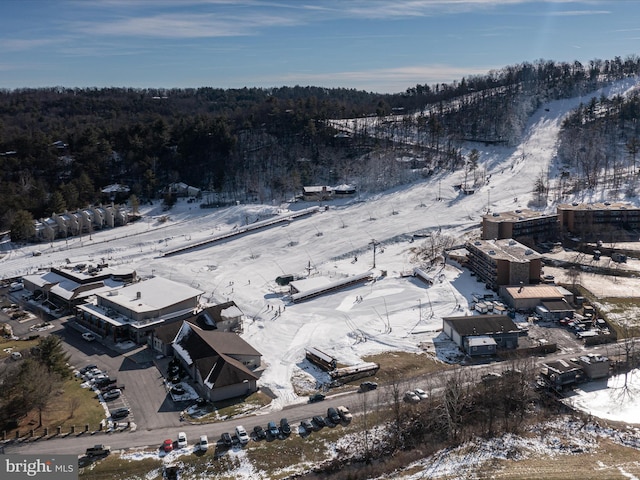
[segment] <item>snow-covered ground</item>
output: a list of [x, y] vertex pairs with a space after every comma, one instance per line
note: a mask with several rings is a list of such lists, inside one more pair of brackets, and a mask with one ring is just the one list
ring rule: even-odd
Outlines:
[[[364, 355], [391, 350], [421, 352], [419, 345], [431, 342], [442, 326], [441, 317], [467, 314], [472, 292], [484, 291], [474, 278], [454, 264], [434, 266], [429, 273], [437, 279], [431, 288], [415, 278], [401, 276], [413, 268], [413, 249], [428, 241], [411, 235], [439, 231], [461, 242], [478, 234], [482, 213], [526, 208], [536, 204], [532, 190], [539, 173], [556, 170], [556, 139], [564, 115], [588, 97], [552, 102], [542, 107], [531, 117], [521, 144], [515, 147], [471, 145], [481, 150], [480, 164], [491, 180], [472, 195], [464, 196], [452, 187], [463, 182], [464, 172], [448, 173], [376, 195], [329, 203], [327, 210], [170, 257], [162, 257], [163, 252], [229, 232], [251, 223], [314, 205], [303, 202], [279, 205], [241, 205], [209, 211], [182, 200], [169, 212], [162, 212], [159, 205], [144, 207], [142, 220], [133, 224], [48, 244], [17, 247], [6, 242], [1, 245], [0, 278], [15, 277], [75, 259], [99, 261], [135, 268], [141, 277], [156, 275], [185, 283], [205, 292], [201, 301], [215, 303], [233, 299], [247, 316], [243, 337], [261, 353], [268, 366], [259, 383], [277, 394], [273, 409], [302, 400], [294, 393], [292, 378], [300, 375], [306, 346], [316, 346], [346, 364], [359, 363]], [[284, 290], [275, 283], [275, 277], [286, 273], [302, 277], [323, 277], [331, 281], [372, 270], [376, 280], [292, 305], [283, 301]], [[635, 81], [626, 80], [606, 89], [605, 94], [618, 93], [632, 87]], [[585, 201], [605, 200], [605, 193], [592, 195]], [[375, 270], [372, 243], [376, 242]], [[552, 209], [551, 203], [539, 208]], [[43, 253], [33, 257], [35, 250]]]

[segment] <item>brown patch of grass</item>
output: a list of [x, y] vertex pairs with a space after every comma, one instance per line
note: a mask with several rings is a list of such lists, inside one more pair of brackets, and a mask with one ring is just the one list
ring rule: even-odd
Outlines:
[[562, 480], [583, 479], [621, 479], [626, 477], [619, 468], [636, 477], [640, 475], [640, 455], [636, 449], [625, 447], [603, 439], [597, 451], [591, 453], [537, 457], [533, 456], [529, 459], [517, 461], [497, 460], [486, 464], [479, 468], [477, 473], [479, 478], [490, 476], [495, 479], [525, 480], [552, 479]]
[[[132, 460], [124, 459], [117, 455], [113, 454], [106, 458], [98, 460], [90, 463], [86, 466], [79, 469], [79, 478], [85, 478], [93, 480], [111, 480], [117, 478], [126, 478], [130, 480], [138, 479], [143, 480], [153, 480], [162, 478], [162, 459], [146, 458], [139, 460]], [[158, 470], [156, 475], [150, 475], [154, 470]]]
[[245, 397], [238, 397], [214, 403], [210, 408], [211, 412], [205, 416], [199, 417], [189, 417], [189, 421], [200, 423], [209, 423], [240, 414], [246, 415], [263, 407], [271, 403], [272, 398], [260, 391]]
[[293, 466], [315, 465], [329, 459], [329, 445], [349, 432], [348, 427], [337, 426], [333, 428], [326, 427], [318, 432], [314, 432], [307, 436], [303, 437], [293, 432], [288, 439], [268, 442], [264, 441], [257, 443], [252, 443], [250, 448], [246, 450], [248, 460], [255, 466], [267, 474], [268, 478], [276, 480], [290, 476], [290, 470], [282, 471]]
[[[377, 363], [381, 366], [375, 377], [375, 381], [383, 383], [395, 381], [399, 378], [409, 378], [441, 371], [452, 367], [439, 361], [426, 354], [420, 354], [405, 352], [386, 352], [362, 358], [364, 361]], [[357, 382], [361, 382], [367, 379], [362, 379]]]
[[[49, 429], [49, 435], [55, 434], [57, 426], [62, 427], [62, 433], [69, 433], [72, 425], [76, 425], [76, 433], [83, 431], [85, 424], [89, 424], [89, 431], [98, 430], [98, 425], [105, 415], [104, 409], [97, 400], [95, 392], [89, 389], [81, 388], [79, 379], [73, 378], [64, 382], [52, 399], [49, 406], [42, 414], [43, 428], [36, 428], [38, 424], [39, 414], [37, 410], [32, 411], [18, 423], [18, 429], [22, 435], [27, 434], [31, 428], [36, 436], [42, 435], [44, 426]], [[8, 432], [8, 438], [15, 435], [15, 429]], [[74, 410], [72, 416], [72, 405]]]
[[0, 360], [9, 357], [11, 351], [29, 351], [33, 347], [37, 345], [40, 339], [28, 340], [11, 340], [0, 336]]

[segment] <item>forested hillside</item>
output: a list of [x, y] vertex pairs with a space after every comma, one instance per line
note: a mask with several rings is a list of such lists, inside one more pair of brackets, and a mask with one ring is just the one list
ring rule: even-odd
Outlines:
[[[407, 153], [420, 157], [422, 171], [432, 173], [440, 168], [455, 169], [464, 165], [463, 141], [515, 144], [530, 113], [548, 100], [584, 95], [609, 82], [639, 73], [640, 58], [616, 58], [612, 61], [594, 60], [587, 65], [546, 61], [518, 64], [450, 84], [418, 85], [395, 95], [383, 95], [354, 90], [307, 87], [220, 89], [41, 88], [0, 91], [0, 228], [9, 228], [18, 211], [27, 211], [34, 219], [104, 200], [99, 189], [113, 183], [124, 183], [142, 200], [157, 197], [162, 187], [177, 180], [217, 193], [222, 200], [269, 201], [289, 198], [305, 184], [357, 183], [361, 190], [377, 190], [414, 178], [394, 158]], [[614, 106], [602, 99], [576, 113], [585, 117], [568, 121], [567, 126], [587, 125], [563, 139], [563, 154], [575, 163], [581, 161], [574, 152], [591, 146], [596, 138], [585, 130], [601, 125], [611, 139], [624, 134], [637, 142], [637, 126], [630, 127], [638, 116], [637, 105], [622, 99]], [[338, 132], [328, 119], [377, 118], [374, 128], [369, 121], [348, 135]], [[605, 120], [615, 114], [622, 117], [614, 124]], [[575, 144], [579, 136], [585, 137], [585, 147]], [[601, 162], [614, 157], [606, 153]]]

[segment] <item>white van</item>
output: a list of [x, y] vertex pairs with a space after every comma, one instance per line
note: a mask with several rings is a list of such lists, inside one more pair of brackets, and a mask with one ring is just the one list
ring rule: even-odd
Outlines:
[[208, 439], [206, 435], [201, 435], [200, 438], [198, 445], [199, 449], [202, 451], [206, 451], [208, 448]]
[[23, 289], [23, 284], [20, 282], [12, 282], [9, 289], [10, 292], [14, 292], [19, 291]]

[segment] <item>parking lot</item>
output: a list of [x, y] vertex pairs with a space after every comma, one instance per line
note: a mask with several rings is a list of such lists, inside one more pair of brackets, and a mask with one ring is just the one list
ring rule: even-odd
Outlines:
[[67, 350], [71, 355], [71, 362], [77, 369], [93, 363], [115, 381], [116, 385], [125, 386], [121, 396], [117, 399], [107, 402], [109, 410], [122, 407], [128, 407], [131, 411], [130, 415], [122, 421], [132, 421], [138, 428], [153, 429], [167, 427], [176, 427], [180, 425], [179, 412], [186, 406], [178, 402], [174, 402], [166, 390], [163, 377], [155, 366], [153, 356], [147, 351], [146, 347], [139, 347], [123, 352], [116, 352], [106, 347], [97, 341], [86, 342], [78, 331], [62, 326], [55, 331], [60, 335], [67, 345]]

